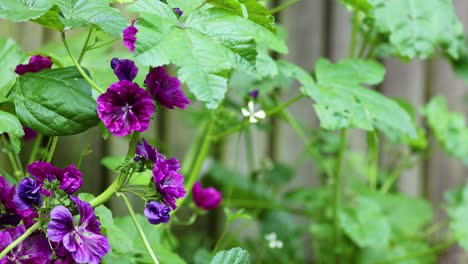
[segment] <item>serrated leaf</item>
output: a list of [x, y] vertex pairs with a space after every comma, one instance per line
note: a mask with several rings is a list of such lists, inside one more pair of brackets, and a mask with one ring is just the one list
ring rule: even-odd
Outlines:
[[61, 11], [60, 20], [66, 28], [72, 28], [84, 26], [94, 26], [113, 36], [121, 36], [123, 30], [128, 24], [127, 20], [122, 16], [118, 10], [110, 7], [108, 0], [95, 0], [91, 1], [79, 0], [59, 0], [57, 3]]
[[210, 0], [207, 2], [213, 5], [224, 9], [231, 13], [236, 15], [250, 20], [266, 28], [271, 31], [275, 32], [274, 21], [274, 16], [262, 5], [255, 0]]
[[416, 138], [416, 131], [411, 119], [407, 112], [403, 109], [394, 101], [372, 90], [362, 87], [362, 84], [376, 84], [382, 81], [385, 71], [382, 65], [374, 61], [358, 60], [343, 60], [336, 64], [332, 64], [327, 60], [321, 59], [317, 62], [315, 71], [318, 85], [318, 90], [304, 90], [306, 94], [316, 101], [314, 107], [320, 120], [320, 124], [322, 128], [334, 130], [349, 127], [359, 128], [371, 131], [377, 128], [381, 130], [388, 138], [394, 141], [402, 140], [404, 137]]
[[45, 69], [35, 73], [27, 73], [20, 76], [17, 81], [13, 90], [12, 98], [13, 98], [17, 115], [21, 122], [36, 131], [47, 136], [60, 136], [77, 134], [97, 125], [99, 121], [96, 110], [97, 105], [95, 100], [91, 97], [91, 88], [74, 66], [69, 68], [51, 69]]
[[16, 116], [7, 112], [3, 111], [0, 111], [0, 134], [7, 133], [12, 136], [16, 136], [14, 137], [20, 138], [24, 135], [24, 131], [21, 124]]
[[143, 65], [158, 66], [171, 63], [176, 65], [179, 78], [186, 83], [191, 92], [209, 108], [216, 108], [223, 99], [227, 89], [227, 81], [232, 69], [237, 68], [256, 74], [257, 61], [258, 45], [269, 47], [281, 52], [285, 52], [286, 48], [283, 42], [278, 40], [276, 36], [267, 30], [246, 19], [230, 14], [226, 11], [216, 8], [204, 8], [191, 13], [183, 23], [179, 21], [171, 8], [162, 2], [146, 0], [140, 0], [128, 8], [134, 12], [139, 12], [141, 17], [136, 24], [138, 31], [135, 52], [136, 57]]
[[426, 115], [428, 123], [434, 134], [437, 141], [448, 155], [453, 156], [461, 160], [466, 164], [468, 164], [468, 128], [466, 124], [465, 116], [461, 113], [451, 112], [447, 109], [446, 103], [443, 97], [438, 96], [432, 99], [424, 108], [424, 114]]
[[236, 248], [231, 249], [228, 251], [226, 250], [218, 252], [211, 261], [210, 264], [249, 264], [250, 262], [249, 255], [247, 251], [238, 247]]
[[466, 54], [466, 48], [464, 32], [462, 24], [457, 17], [453, 6], [452, 1], [440, 0], [395, 0], [391, 1], [371, 0], [369, 1], [375, 8], [372, 17], [375, 22], [375, 27], [378, 32], [388, 37], [394, 55], [410, 58], [418, 57], [421, 58], [426, 58], [432, 55], [437, 47], [441, 47], [448, 56], [455, 60]]
[[21, 22], [30, 20], [38, 18], [44, 14], [58, 2], [58, 0], [0, 0], [0, 18], [9, 20], [15, 22]]
[[0, 95], [6, 96], [9, 92], [14, 83], [16, 76], [14, 72], [16, 66], [24, 61], [26, 57], [25, 53], [18, 47], [14, 40], [5, 38], [0, 38], [0, 63], [3, 69], [0, 73]]
[[387, 220], [383, 214], [378, 204], [372, 199], [365, 197], [358, 197], [352, 206], [343, 209], [339, 214], [341, 228], [344, 230], [345, 234], [357, 244], [360, 248], [371, 247], [385, 247], [389, 241], [391, 233], [391, 228]]

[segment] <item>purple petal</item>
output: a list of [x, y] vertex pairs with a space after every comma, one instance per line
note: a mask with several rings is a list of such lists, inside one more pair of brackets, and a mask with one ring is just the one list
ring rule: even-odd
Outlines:
[[48, 223], [47, 234], [50, 241], [59, 242], [63, 240], [65, 236], [67, 236], [71, 231], [72, 233], [74, 229], [73, 222], [73, 218], [70, 211], [65, 207], [60, 205], [53, 208], [50, 214], [51, 221]]
[[119, 80], [124, 80], [133, 81], [137, 75], [138, 71], [138, 68], [132, 60], [126, 59], [122, 59], [120, 60], [116, 58], [115, 58], [111, 60], [111, 67], [114, 71], [115, 75], [117, 76]]
[[47, 179], [51, 182], [59, 177], [61, 173], [60, 169], [55, 167], [51, 164], [47, 162], [37, 161], [27, 166], [27, 172], [35, 178], [38, 185], [43, 184], [44, 180]]
[[173, 110], [175, 106], [176, 107], [183, 109], [191, 102], [185, 96], [183, 92], [180, 88], [180, 82], [177, 78], [169, 76], [163, 67], [156, 67], [147, 75], [144, 83], [148, 88], [151, 93], [156, 100], [158, 102], [165, 107]]
[[95, 215], [92, 207], [88, 202], [82, 201], [78, 198], [73, 196], [71, 196], [72, 201], [77, 205], [77, 208], [80, 215], [79, 226], [80, 227], [87, 230], [87, 231], [92, 232], [98, 234], [100, 234], [100, 224]]
[[77, 169], [76, 168], [74, 164], [72, 164], [72, 165], [68, 167], [63, 169], [61, 172], [61, 178], [59, 179], [60, 183], [60, 188], [70, 195], [77, 191], [81, 186], [83, 182], [82, 173]]
[[51, 58], [49, 57], [44, 57], [40, 55], [35, 55], [30, 58], [30, 59], [28, 64], [21, 64], [16, 66], [15, 71], [18, 75], [21, 75], [28, 72], [37, 72], [43, 69], [50, 68], [51, 68], [52, 64]]
[[135, 26], [136, 20], [133, 20], [131, 25], [125, 29], [123, 31], [123, 42], [124, 46], [128, 48], [130, 51], [130, 52], [134, 53], [136, 40], [137, 40], [136, 35], [138, 31], [136, 27]]
[[196, 182], [193, 187], [192, 192], [193, 197], [194, 201], [197, 206], [206, 210], [209, 210], [218, 207], [221, 202], [222, 198], [221, 193], [213, 187], [203, 188], [202, 187], [200, 183], [201, 182]]
[[[108, 241], [106, 237], [102, 235], [90, 233], [80, 233], [78, 236], [78, 234], [66, 242], [70, 245], [74, 244], [76, 250], [72, 251], [72, 257], [76, 262], [83, 263], [98, 264], [106, 253], [110, 251], [110, 246]], [[64, 242], [65, 248], [68, 245]]]
[[171, 211], [169, 207], [163, 204], [159, 203], [155, 201], [151, 201], [149, 202], [148, 202], [144, 211], [144, 213], [150, 223], [153, 224], [167, 223], [169, 221], [170, 217], [170, 211]]

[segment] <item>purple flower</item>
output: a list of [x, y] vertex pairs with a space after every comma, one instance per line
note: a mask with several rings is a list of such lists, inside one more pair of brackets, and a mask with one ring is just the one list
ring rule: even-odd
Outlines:
[[180, 8], [173, 8], [173, 10], [179, 17], [182, 16], [183, 12]]
[[259, 90], [254, 90], [250, 92], [249, 95], [250, 96], [255, 100], [255, 98], [256, 100], [259, 94]]
[[123, 42], [124, 46], [128, 48], [130, 51], [130, 52], [134, 53], [136, 40], [136, 35], [138, 31], [136, 27], [134, 26], [136, 21], [137, 20], [133, 20], [131, 25], [125, 29], [123, 31]]
[[[12, 250], [8, 253], [0, 260], [0, 264], [20, 263], [23, 264], [44, 264], [49, 263], [52, 256], [52, 252], [50, 248], [47, 240], [44, 233], [37, 231], [28, 237]], [[25, 232], [25, 226], [22, 225], [15, 228], [7, 228], [6, 230], [0, 231], [0, 251], [4, 250], [5, 248]]]
[[51, 68], [52, 64], [51, 58], [49, 57], [44, 57], [40, 55], [34, 55], [29, 59], [29, 63], [27, 64], [20, 64], [16, 66], [15, 71], [18, 75], [21, 75], [28, 72], [33, 72], [31, 73], [37, 72], [43, 69]]
[[138, 144], [137, 147], [136, 151], [136, 155], [140, 156], [140, 157], [153, 162], [154, 163], [161, 159], [164, 159], [164, 156], [161, 154], [153, 147], [143, 138]]
[[17, 191], [14, 197], [14, 201], [19, 209], [26, 209], [32, 206], [32, 205], [41, 206], [42, 204], [41, 189], [41, 185], [37, 186], [35, 181], [31, 178], [24, 178], [19, 184]]
[[150, 223], [155, 225], [158, 224], [162, 223], [166, 223], [169, 221], [170, 217], [170, 213], [171, 209], [167, 206], [156, 201], [151, 201], [146, 204], [146, 209], [145, 207], [144, 213]]
[[191, 102], [185, 96], [183, 92], [180, 88], [180, 82], [177, 78], [169, 76], [163, 67], [155, 67], [146, 77], [144, 82], [155, 99], [162, 105], [167, 108], [172, 109], [176, 107], [183, 109]]
[[36, 161], [31, 164], [27, 166], [27, 172], [35, 178], [36, 182], [38, 185], [42, 185], [46, 178], [49, 182], [50, 182], [61, 177], [61, 171], [60, 169], [55, 167], [51, 164], [47, 162], [37, 161]]
[[80, 217], [79, 222], [75, 225], [71, 212], [63, 206], [57, 206], [51, 211], [50, 216], [51, 220], [48, 225], [47, 231], [47, 235], [50, 241], [62, 243], [64, 248], [71, 253], [72, 257], [76, 262], [83, 263], [88, 263], [95, 264], [99, 263], [106, 253], [110, 250], [110, 246], [106, 237], [100, 233], [100, 224], [95, 215], [93, 209], [89, 203], [82, 201], [75, 197], [71, 197], [77, 206]]
[[23, 139], [27, 141], [35, 139], [37, 136], [37, 132], [28, 127], [23, 125], [23, 129], [25, 134], [24, 133]]
[[97, 100], [98, 104], [98, 115], [112, 134], [116, 136], [124, 136], [128, 135], [133, 131], [144, 132], [149, 126], [150, 118], [154, 111], [154, 105], [152, 99], [151, 94], [146, 91], [131, 81], [125, 80], [111, 84], [105, 93], [99, 96]]
[[200, 182], [196, 182], [193, 187], [192, 190], [193, 199], [195, 203], [197, 206], [206, 210], [214, 209], [214, 208], [218, 207], [222, 199], [221, 193], [219, 191], [212, 187], [204, 188], [201, 186]]
[[121, 59], [113, 58], [111, 61], [111, 67], [114, 71], [115, 75], [117, 76], [119, 80], [124, 80], [133, 81], [137, 75], [138, 71], [138, 68], [132, 60], [126, 59]]
[[183, 183], [183, 175], [178, 173], [177, 171], [171, 170], [168, 164], [164, 161], [159, 161], [154, 164], [154, 168], [152, 172], [154, 181], [156, 186], [156, 190], [160, 193], [162, 197], [162, 201], [173, 209], [177, 209], [176, 199], [184, 197], [186, 193]]
[[83, 182], [82, 175], [82, 173], [77, 169], [76, 168], [74, 164], [72, 164], [72, 165], [62, 170], [61, 173], [59, 180], [60, 182], [60, 188], [70, 195], [77, 191], [81, 186]]
[[14, 198], [16, 193], [15, 185], [11, 186], [9, 184], [4, 178], [3, 176], [0, 176], [0, 202], [5, 210], [0, 215], [0, 227], [9, 225], [14, 226], [18, 225], [22, 219], [27, 228], [32, 225], [37, 217], [37, 213], [30, 208], [24, 210], [17, 207], [16, 203]]

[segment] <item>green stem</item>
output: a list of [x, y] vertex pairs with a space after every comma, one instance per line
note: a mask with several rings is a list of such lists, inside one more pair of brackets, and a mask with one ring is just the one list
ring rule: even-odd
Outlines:
[[197, 132], [194, 140], [186, 154], [183, 161], [181, 171], [183, 175], [184, 175], [190, 172], [197, 157], [201, 146], [201, 143], [206, 135], [208, 130], [209, 125], [208, 124], [204, 124]]
[[64, 32], [61, 32], [62, 41], [66, 49], [69, 56], [73, 63], [76, 67], [85, 80], [98, 92], [102, 94], [103, 93], [105, 92], [102, 88], [95, 83], [84, 71], [77, 61], [76, 61], [71, 52], [69, 48], [68, 44], [66, 40], [66, 37]]
[[376, 190], [377, 190], [378, 180], [378, 172], [379, 150], [379, 145], [377, 133], [375, 131], [371, 131], [367, 133], [367, 139], [369, 150], [368, 159], [369, 157], [369, 171], [368, 173], [369, 177], [369, 181], [371, 189]]
[[340, 255], [338, 250], [341, 244], [341, 236], [340, 227], [339, 214], [341, 207], [342, 176], [341, 174], [343, 161], [344, 159], [344, 154], [346, 149], [347, 135], [347, 129], [345, 128], [341, 130], [340, 141], [340, 146], [337, 159], [336, 168], [334, 175], [333, 188], [334, 197], [333, 212], [333, 238], [335, 249], [335, 263], [340, 263]]
[[88, 51], [100, 48], [108, 45], [121, 39], [119, 38], [115, 38], [117, 39], [113, 39], [98, 45], [94, 46], [94, 45], [87, 48], [87, 52]]
[[78, 59], [78, 64], [81, 63], [85, 53], [86, 53], [88, 44], [90, 40], [94, 30], [94, 28], [90, 28], [88, 34], [84, 43]]
[[15, 180], [19, 182], [21, 179], [19, 173], [19, 169], [17, 164], [16, 163], [17, 161], [14, 156], [9, 145], [10, 145], [4, 135], [0, 137], [2, 137], [2, 141], [6, 152], [9, 160], [14, 172], [13, 175], [15, 178]]
[[41, 226], [41, 222], [39, 221], [37, 222], [26, 230], [23, 234], [7, 246], [0, 254], [0, 259], [1, 259], [19, 244], [28, 237]]
[[42, 134], [38, 134], [37, 138], [35, 140], [33, 148], [29, 159], [28, 164], [29, 164], [33, 163], [36, 159], [37, 153], [42, 144], [43, 136]]
[[[304, 96], [303, 94], [299, 94], [282, 104], [265, 112], [267, 117], [271, 116], [279, 112], [293, 104], [303, 98]], [[230, 135], [241, 130], [246, 126], [250, 126], [252, 124], [250, 123], [245, 124], [247, 125], [242, 124], [217, 135], [212, 136], [212, 140], [215, 141], [219, 140], [219, 139]]]
[[355, 58], [355, 54], [357, 43], [357, 39], [359, 31], [359, 21], [356, 10], [355, 12], [354, 10], [352, 17], [352, 26], [351, 41], [351, 45], [349, 51], [349, 57], [351, 58]]
[[146, 249], [151, 258], [154, 263], [159, 264], [159, 262], [148, 241], [143, 230], [142, 229], [136, 218], [136, 216], [130, 203], [128, 199], [124, 193], [117, 193], [117, 196], [123, 199], [126, 206], [129, 212], [135, 226], [139, 234], [140, 238], [141, 238]]
[[52, 138], [51, 145], [49, 150], [48, 151], [48, 155], [46, 161], [50, 163], [51, 162], [57, 145], [58, 139], [58, 138], [59, 137], [55, 136], [53, 137]]
[[398, 166], [389, 176], [387, 180], [385, 181], [380, 190], [381, 193], [387, 193], [396, 181], [400, 176], [403, 171], [410, 167], [411, 167], [411, 162], [408, 162], [405, 158]]
[[269, 10], [271, 14], [274, 14], [279, 12], [294, 4], [299, 2], [301, 0], [289, 0], [289, 1], [282, 4]]
[[207, 131], [200, 146], [200, 150], [192, 168], [190, 169], [190, 173], [188, 178], [188, 182], [185, 184], [186, 194], [183, 198], [179, 199], [178, 208], [170, 212], [172, 214], [179, 208], [183, 205], [187, 198], [191, 193], [192, 188], [197, 178], [203, 164], [208, 154], [212, 140], [211, 141], [211, 136], [214, 126], [214, 121], [215, 120], [211, 119], [208, 125]]

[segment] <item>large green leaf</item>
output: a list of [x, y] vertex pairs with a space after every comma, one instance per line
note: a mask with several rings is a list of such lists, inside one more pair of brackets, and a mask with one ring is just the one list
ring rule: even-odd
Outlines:
[[12, 136], [14, 136], [18, 138], [23, 137], [24, 133], [22, 126], [17, 117], [12, 114], [9, 113], [4, 111], [0, 111], [0, 134], [7, 133]]
[[416, 138], [416, 131], [410, 116], [405, 110], [400, 107], [398, 103], [368, 88], [362, 87], [362, 84], [374, 85], [382, 81], [385, 72], [383, 66], [374, 61], [358, 60], [343, 60], [336, 64], [332, 64], [327, 60], [321, 59], [317, 62], [315, 72], [319, 89], [313, 90], [304, 89], [305, 93], [316, 101], [314, 107], [320, 120], [321, 127], [333, 130], [348, 127], [359, 128], [372, 131], [377, 128], [381, 130], [389, 139], [396, 141], [406, 137]]
[[0, 63], [2, 66], [2, 70], [0, 73], [0, 95], [6, 96], [13, 85], [16, 77], [14, 72], [15, 66], [23, 62], [25, 58], [25, 54], [16, 44], [13, 40], [4, 38], [0, 38]]
[[44, 14], [60, 0], [0, 0], [0, 18], [9, 20], [15, 22], [20, 22], [38, 18]]
[[463, 161], [468, 165], [468, 128], [466, 125], [465, 115], [461, 113], [451, 112], [447, 109], [446, 103], [443, 97], [438, 96], [432, 99], [425, 107], [424, 113], [426, 115], [429, 126], [432, 130], [438, 143], [442, 146], [445, 152]]
[[357, 197], [357, 198], [353, 205], [343, 209], [340, 213], [340, 224], [346, 235], [348, 235], [360, 248], [369, 247], [385, 247], [389, 241], [391, 233], [391, 228], [389, 224], [377, 202], [372, 199], [365, 197]]
[[27, 73], [19, 77], [13, 90], [13, 96], [16, 112], [20, 120], [26, 125], [36, 131], [47, 136], [59, 136], [77, 134], [97, 125], [99, 121], [96, 111], [97, 104], [91, 95], [91, 88], [74, 66], [69, 68], [51, 69], [46, 69], [36, 73]]
[[208, 4], [209, 3], [217, 7], [219, 7], [229, 11], [229, 12], [241, 17], [248, 19], [272, 31], [275, 31], [274, 22], [274, 17], [265, 7], [255, 0], [208, 0]]
[[368, 0], [374, 7], [371, 17], [375, 24], [373, 25], [377, 32], [385, 36], [389, 43], [391, 52], [396, 55], [408, 58], [412, 58], [416, 57], [425, 58], [431, 56], [438, 47], [441, 47], [446, 54], [451, 58], [455, 60], [466, 54], [466, 48], [464, 32], [462, 24], [457, 17], [451, 0], [394, 0], [390, 1], [374, 0]]
[[135, 51], [135, 55], [138, 61], [145, 65], [158, 66], [173, 63], [177, 66], [177, 71], [180, 79], [187, 84], [190, 91], [210, 108], [215, 108], [223, 100], [227, 87], [227, 81], [233, 68], [239, 69], [252, 74], [258, 74], [258, 66], [263, 64], [258, 55], [260, 49], [269, 48], [282, 52], [286, 52], [288, 48], [273, 33], [258, 25], [244, 18], [231, 14], [225, 10], [217, 8], [200, 9], [190, 14], [184, 22], [180, 22], [171, 8], [162, 2], [146, 0], [141, 0], [130, 6], [130, 11], [139, 12], [141, 16], [136, 25], [138, 29], [137, 40]]
[[238, 247], [228, 250], [221, 251], [216, 254], [210, 263], [211, 264], [248, 264], [250, 263], [249, 254], [247, 251], [242, 249]]
[[431, 246], [427, 243], [422, 241], [404, 241], [404, 240], [384, 248], [377, 248], [375, 247], [362, 249], [358, 258], [357, 264], [374, 264], [378, 263], [385, 264], [383, 263], [402, 264], [421, 264], [436, 263], [436, 256], [435, 252], [431, 250]]

